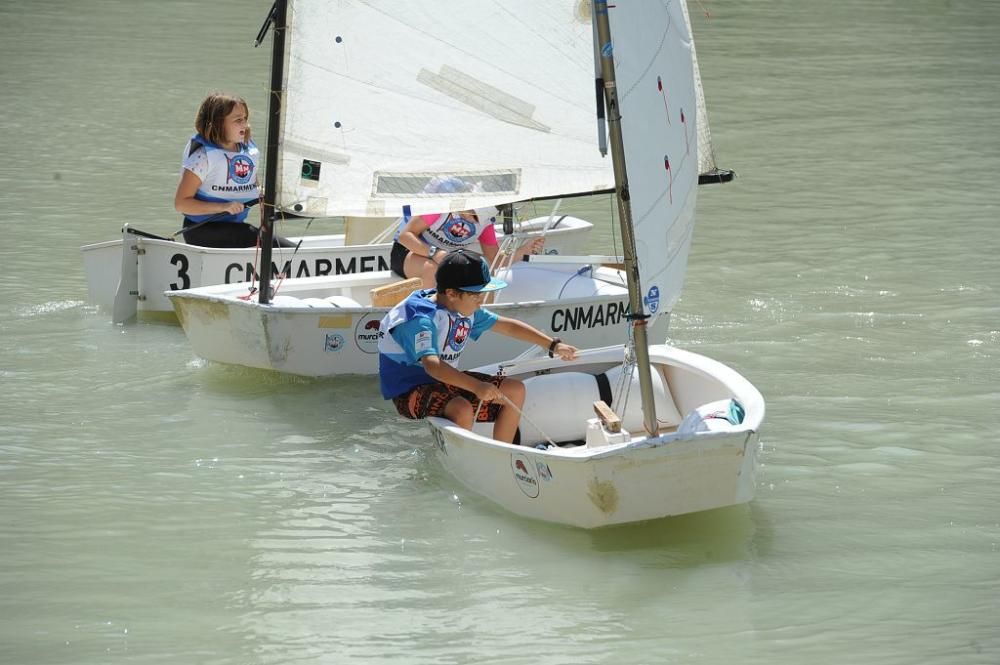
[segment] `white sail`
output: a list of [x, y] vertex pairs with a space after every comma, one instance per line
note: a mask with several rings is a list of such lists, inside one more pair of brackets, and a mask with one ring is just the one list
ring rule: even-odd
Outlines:
[[694, 225], [698, 177], [698, 129], [697, 96], [693, 64], [693, 45], [682, 0], [651, 0], [647, 2], [619, 2], [609, 9], [609, 17], [615, 63], [624, 148], [644, 312], [653, 317], [668, 311], [677, 301], [682, 287]]
[[[413, 214], [482, 206], [532, 198], [604, 190], [614, 187], [610, 158], [602, 158], [596, 147], [597, 127], [589, 1], [569, 0], [478, 2], [436, 0], [432, 12], [424, 0], [294, 0], [289, 2], [286, 76], [277, 207], [309, 215], [395, 216], [408, 204]], [[458, 177], [474, 190], [433, 194], [422, 191], [433, 177]]]

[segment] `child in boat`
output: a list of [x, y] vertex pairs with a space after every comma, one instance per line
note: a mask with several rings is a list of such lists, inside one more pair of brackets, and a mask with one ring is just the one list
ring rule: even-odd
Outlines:
[[[482, 210], [466, 210], [452, 213], [421, 215], [400, 219], [390, 256], [390, 266], [394, 273], [403, 278], [422, 277], [424, 288], [435, 288], [434, 277], [437, 269], [449, 250], [466, 247], [478, 241], [486, 260], [491, 264], [500, 250], [493, 225], [496, 212], [495, 207]], [[459, 193], [476, 191], [476, 186], [456, 177], [434, 177], [424, 188], [424, 193]], [[523, 244], [519, 249], [515, 260], [527, 254], [540, 251], [544, 242], [540, 237]]]
[[[201, 102], [195, 120], [196, 134], [190, 138], [184, 150], [180, 180], [175, 193], [175, 209], [184, 215], [184, 238], [187, 243], [200, 246], [235, 248], [252, 247], [257, 244], [258, 228], [246, 222], [249, 212], [248, 205], [259, 200], [260, 192], [257, 175], [260, 153], [251, 136], [248, 104], [240, 97], [223, 93], [212, 93]], [[275, 246], [293, 246], [290, 242], [275, 236]]]
[[448, 254], [435, 273], [437, 289], [418, 290], [392, 309], [380, 322], [379, 369], [381, 391], [385, 399], [391, 399], [402, 416], [412, 419], [442, 416], [469, 430], [475, 421], [494, 422], [493, 439], [514, 443], [525, 395], [524, 384], [518, 380], [456, 370], [460, 355], [469, 339], [476, 340], [489, 330], [546, 348], [550, 354], [569, 361], [576, 357], [577, 349], [523, 322], [499, 316], [480, 306], [488, 293], [504, 288], [506, 283], [491, 276], [485, 259], [470, 251], [460, 249]]

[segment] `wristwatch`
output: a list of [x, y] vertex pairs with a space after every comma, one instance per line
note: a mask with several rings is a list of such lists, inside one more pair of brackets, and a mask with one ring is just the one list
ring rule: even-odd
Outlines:
[[434, 256], [437, 252], [439, 248], [437, 246], [431, 245], [430, 245], [428, 249], [428, 258], [433, 259]]

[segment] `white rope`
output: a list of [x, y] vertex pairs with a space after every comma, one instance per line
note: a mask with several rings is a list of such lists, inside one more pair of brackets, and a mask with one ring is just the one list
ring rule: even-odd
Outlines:
[[513, 253], [519, 240], [519, 235], [516, 231], [509, 235], [505, 235], [501, 243], [490, 267], [491, 273], [495, 275], [498, 270], [509, 267], [513, 264]]
[[491, 266], [491, 273], [495, 274], [498, 269], [510, 268], [514, 262], [514, 253], [520, 246], [520, 240], [525, 237], [533, 241], [536, 237], [544, 240], [548, 232], [553, 227], [553, 221], [556, 217], [559, 209], [562, 203], [562, 199], [558, 199], [555, 204], [544, 226], [540, 235], [531, 237], [528, 233], [522, 234], [515, 232], [508, 236], [505, 235], [498, 252]]
[[558, 199], [555, 204], [545, 225], [542, 232], [541, 237], [544, 239], [547, 233], [550, 229], [560, 207], [562, 203], [562, 199]]
[[[543, 429], [526, 416], [520, 408], [511, 400], [501, 392], [502, 399], [517, 412], [520, 418], [539, 431], [551, 447], [558, 447], [556, 443], [545, 433]], [[482, 407], [489, 403], [483, 400], [480, 400], [474, 415], [473, 424], [477, 422]]]

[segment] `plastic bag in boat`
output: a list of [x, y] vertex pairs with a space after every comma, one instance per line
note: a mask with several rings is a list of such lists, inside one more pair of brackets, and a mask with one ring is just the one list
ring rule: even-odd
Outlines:
[[687, 414], [677, 429], [677, 433], [681, 435], [703, 432], [732, 430], [742, 423], [745, 415], [744, 409], [740, 403], [733, 399], [725, 399], [701, 405]]

